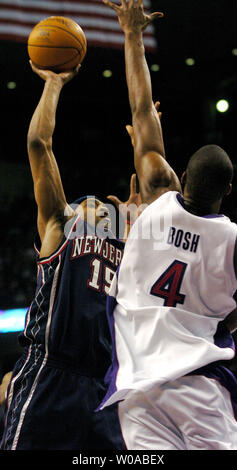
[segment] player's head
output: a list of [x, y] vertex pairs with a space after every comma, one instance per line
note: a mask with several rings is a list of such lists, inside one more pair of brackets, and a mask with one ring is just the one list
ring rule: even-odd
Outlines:
[[185, 172], [182, 177], [182, 182], [185, 183], [184, 192], [195, 201], [203, 205], [210, 205], [222, 200], [224, 196], [230, 193], [232, 187], [231, 183], [233, 176], [233, 165], [228, 155], [223, 149], [216, 145], [206, 145], [198, 150], [190, 159]]
[[111, 223], [110, 217], [108, 209], [104, 203], [94, 196], [84, 196], [74, 201], [74, 204], [77, 204], [76, 212], [81, 214], [83, 210], [84, 221], [93, 226], [97, 226], [100, 222], [103, 227], [104, 231], [110, 229]]

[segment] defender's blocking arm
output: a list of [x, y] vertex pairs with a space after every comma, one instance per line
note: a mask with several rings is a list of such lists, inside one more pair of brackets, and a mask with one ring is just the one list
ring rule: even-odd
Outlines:
[[150, 74], [145, 57], [145, 52], [143, 42], [143, 30], [156, 18], [163, 17], [163, 13], [157, 12], [150, 15], [145, 15], [142, 0], [134, 1], [136, 0], [121, 0], [121, 7], [108, 0], [103, 0], [103, 2], [116, 11], [121, 28], [124, 32], [125, 36], [125, 49], [126, 77], [127, 81], [134, 133], [134, 148], [135, 166], [139, 181], [142, 202], [150, 203], [162, 194], [168, 190], [176, 190], [181, 191], [181, 187], [177, 176], [165, 159], [165, 154], [162, 131], [159, 117], [152, 100], [152, 91]]

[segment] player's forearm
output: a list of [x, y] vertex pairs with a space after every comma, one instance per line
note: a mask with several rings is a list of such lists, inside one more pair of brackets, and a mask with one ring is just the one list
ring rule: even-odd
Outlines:
[[28, 143], [41, 142], [46, 144], [50, 144], [55, 127], [56, 115], [56, 111], [60, 94], [62, 87], [62, 81], [56, 77], [50, 77], [45, 83], [43, 92], [41, 98], [37, 107], [32, 117], [28, 133]]
[[55, 118], [57, 106], [62, 84], [60, 77], [53, 77], [46, 79], [43, 92], [39, 102], [33, 114], [29, 128], [27, 140], [28, 154], [34, 186], [35, 199], [45, 221], [49, 219], [49, 214], [51, 214], [65, 203], [65, 198], [58, 166], [52, 150], [52, 137], [55, 126]]
[[142, 37], [142, 32], [129, 32], [125, 34], [125, 52], [126, 74], [130, 105], [132, 113], [139, 112], [146, 112], [152, 108], [152, 91], [150, 75], [145, 56], [145, 52]]
[[125, 34], [125, 52], [126, 76], [128, 88], [130, 107], [132, 112], [134, 132], [135, 142], [135, 165], [136, 163], [136, 158], [139, 158], [147, 152], [154, 151], [158, 153], [165, 158], [165, 153], [162, 130], [160, 120], [156, 109], [152, 99], [152, 87], [150, 74], [145, 55], [145, 51], [142, 38], [142, 32], [129, 32]]

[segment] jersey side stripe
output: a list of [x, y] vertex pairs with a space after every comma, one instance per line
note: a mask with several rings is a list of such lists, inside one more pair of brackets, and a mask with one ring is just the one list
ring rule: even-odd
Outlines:
[[53, 311], [54, 302], [55, 298], [56, 290], [58, 279], [59, 271], [61, 263], [61, 259], [55, 271], [53, 282], [50, 299], [49, 313], [48, 318], [45, 335], [46, 349], [46, 353], [40, 368], [37, 374], [31, 389], [28, 397], [22, 409], [20, 417], [15, 436], [13, 442], [12, 446], [12, 450], [16, 450], [17, 445], [25, 416], [27, 410], [34, 393], [38, 384], [40, 374], [42, 370], [45, 366], [47, 362], [48, 358], [48, 345], [50, 329]]
[[31, 354], [31, 350], [32, 346], [30, 346], [28, 352], [26, 359], [23, 365], [18, 374], [14, 377], [12, 381], [11, 380], [10, 388], [7, 400], [7, 411], [6, 415], [5, 422], [6, 423], [8, 415], [8, 411], [11, 405], [13, 394], [13, 392], [15, 381], [19, 378], [23, 371], [30, 358]]

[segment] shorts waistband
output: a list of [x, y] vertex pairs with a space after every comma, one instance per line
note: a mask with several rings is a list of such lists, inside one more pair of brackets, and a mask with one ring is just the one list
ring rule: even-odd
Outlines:
[[28, 347], [24, 348], [23, 354], [23, 358], [29, 357], [30, 353], [30, 363], [35, 360], [36, 355], [41, 357], [40, 364], [46, 357], [46, 366], [58, 369], [65, 370], [78, 375], [94, 378], [103, 379], [107, 371], [96, 370], [93, 365], [84, 367], [82, 364], [77, 362], [58, 355], [58, 356], [51, 354], [47, 355], [45, 349], [40, 345], [35, 344]]
[[75, 363], [74, 362], [69, 360], [65, 360], [65, 358], [58, 357], [52, 356], [54, 355], [49, 355], [47, 359], [47, 366], [50, 367], [68, 371], [75, 374], [84, 376], [89, 377], [94, 377], [93, 371], [90, 371], [90, 372], [79, 364]]

